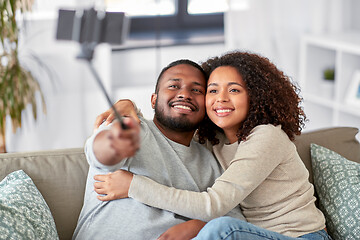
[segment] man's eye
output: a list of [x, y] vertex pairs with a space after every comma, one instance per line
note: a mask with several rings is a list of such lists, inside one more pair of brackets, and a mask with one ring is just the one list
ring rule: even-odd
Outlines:
[[217, 91], [213, 89], [212, 90], [208, 90], [208, 93], [216, 93]]
[[202, 93], [203, 91], [199, 89], [193, 89], [194, 92], [198, 93]]
[[178, 86], [176, 85], [170, 85], [169, 88], [178, 88]]

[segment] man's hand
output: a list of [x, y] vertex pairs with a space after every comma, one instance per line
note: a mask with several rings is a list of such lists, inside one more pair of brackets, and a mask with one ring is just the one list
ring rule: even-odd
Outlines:
[[194, 238], [198, 233], [204, 226], [206, 223], [202, 221], [198, 220], [189, 220], [189, 221], [176, 225], [170, 228], [160, 236], [157, 240], [186, 240]]
[[[94, 175], [94, 179], [100, 182], [94, 182], [94, 188], [96, 193], [101, 194], [97, 198], [102, 201], [107, 201], [124, 198], [127, 198], [130, 185], [133, 177], [133, 173], [123, 170], [117, 170], [117, 171], [103, 175]], [[106, 196], [100, 196], [104, 194]]]
[[[130, 117], [134, 118], [137, 122], [140, 122], [139, 118], [138, 118], [136, 110], [133, 103], [130, 100], [126, 99], [121, 99], [123, 100], [118, 100], [114, 105], [115, 108], [121, 116]], [[116, 119], [116, 115], [114, 113], [112, 108], [111, 108], [97, 116], [94, 125], [94, 131], [104, 122], [106, 126]]]
[[110, 130], [105, 130], [99, 133], [95, 138], [93, 144], [93, 150], [96, 157], [102, 164], [110, 166], [114, 165], [118, 163], [122, 160], [129, 157], [133, 156], [139, 148], [140, 144], [140, 124], [133, 119], [129, 117], [123, 119], [124, 123], [129, 128], [125, 129], [122, 129], [119, 122], [114, 122]]

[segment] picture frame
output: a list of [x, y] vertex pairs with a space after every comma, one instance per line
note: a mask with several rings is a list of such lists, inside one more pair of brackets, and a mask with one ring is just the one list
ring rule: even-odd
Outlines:
[[355, 106], [360, 107], [360, 70], [356, 70], [353, 75], [352, 79], [349, 85], [346, 98], [346, 102], [347, 104]]

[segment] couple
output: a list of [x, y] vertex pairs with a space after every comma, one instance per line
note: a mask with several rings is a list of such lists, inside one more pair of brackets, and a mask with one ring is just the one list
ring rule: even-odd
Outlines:
[[[155, 112], [153, 121], [148, 121], [140, 117], [140, 124], [131, 118], [125, 120], [130, 129], [122, 130], [118, 123], [102, 127], [87, 141], [85, 150], [90, 166], [84, 204], [74, 236], [77, 239], [186, 239], [276, 239], [331, 239], [324, 230], [325, 222], [323, 215], [316, 207], [313, 187], [308, 180], [308, 173], [297, 153], [295, 146], [291, 141], [301, 130], [305, 116], [299, 105], [301, 100], [296, 93], [297, 89], [284, 74], [265, 58], [251, 53], [233, 52], [206, 61], [201, 67], [188, 60], [177, 61], [164, 68], [160, 74], [151, 102]], [[198, 127], [198, 141], [207, 145], [212, 153], [191, 138]], [[247, 221], [242, 218], [240, 207]], [[212, 152], [217, 158], [218, 162], [214, 159]], [[232, 217], [220, 217], [226, 214]], [[118, 169], [127, 171], [114, 171]]]

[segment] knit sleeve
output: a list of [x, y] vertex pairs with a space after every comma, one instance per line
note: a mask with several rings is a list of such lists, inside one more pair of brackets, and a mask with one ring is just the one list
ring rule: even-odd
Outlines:
[[206, 192], [194, 192], [186, 190], [182, 190], [160, 184], [146, 177], [142, 176], [134, 175], [129, 191], [129, 197], [148, 205], [158, 208], [167, 210], [189, 218], [198, 219], [208, 222], [212, 219], [222, 216], [226, 214], [239, 204], [238, 198], [241, 196], [241, 189], [235, 186], [231, 182], [218, 181], [210, 188], [208, 188]]

